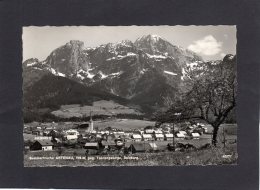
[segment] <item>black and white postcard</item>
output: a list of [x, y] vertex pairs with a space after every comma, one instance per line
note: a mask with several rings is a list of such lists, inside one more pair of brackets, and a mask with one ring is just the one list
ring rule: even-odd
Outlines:
[[202, 165], [236, 165], [238, 157], [237, 146], [237, 127], [236, 111], [237, 105], [236, 26], [225, 26], [221, 25], [211, 26], [163, 26], [31, 26], [23, 27], [22, 41], [23, 45], [23, 109], [24, 167], [54, 167], [67, 166], [71, 167], [82, 166], [86, 167], [95, 166], [173, 166]]

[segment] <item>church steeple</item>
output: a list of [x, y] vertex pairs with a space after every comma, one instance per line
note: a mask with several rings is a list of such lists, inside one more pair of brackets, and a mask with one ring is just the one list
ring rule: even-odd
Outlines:
[[90, 121], [94, 121], [92, 119], [92, 111], [90, 111]]
[[92, 132], [94, 130], [93, 125], [92, 115], [92, 111], [90, 111], [90, 115], [89, 126], [89, 132]]

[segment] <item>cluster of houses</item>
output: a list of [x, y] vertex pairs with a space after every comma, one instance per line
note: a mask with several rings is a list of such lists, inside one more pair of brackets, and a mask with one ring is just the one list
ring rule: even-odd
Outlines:
[[[206, 128], [201, 125], [190, 126], [183, 130], [179, 129], [173, 130], [172, 126], [168, 125], [158, 128], [151, 126], [145, 127], [144, 129], [123, 131], [113, 128], [102, 130], [94, 130], [93, 125], [92, 119], [88, 125], [84, 124], [80, 124], [76, 127], [66, 130], [58, 130], [55, 125], [55, 123], [50, 127], [41, 126], [37, 126], [31, 127], [25, 126], [24, 133], [28, 133], [36, 135], [35, 140], [25, 143], [25, 148], [29, 150], [40, 150], [47, 151], [55, 149], [55, 147], [66, 146], [74, 147], [77, 146], [83, 148], [85, 148], [87, 152], [92, 152], [96, 153], [100, 151], [109, 150], [119, 150], [123, 151], [127, 150], [132, 152], [132, 153], [140, 151], [154, 150], [162, 150], [166, 148], [171, 143], [175, 140], [180, 139], [199, 139], [202, 134], [206, 132]], [[86, 125], [87, 128], [82, 127], [82, 125]]]

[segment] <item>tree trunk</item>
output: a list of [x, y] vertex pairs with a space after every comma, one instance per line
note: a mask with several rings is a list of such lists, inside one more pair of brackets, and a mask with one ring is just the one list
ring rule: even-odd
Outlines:
[[213, 146], [216, 146], [217, 142], [217, 135], [219, 127], [219, 125], [215, 125], [217, 126], [213, 126], [213, 130], [212, 143]]

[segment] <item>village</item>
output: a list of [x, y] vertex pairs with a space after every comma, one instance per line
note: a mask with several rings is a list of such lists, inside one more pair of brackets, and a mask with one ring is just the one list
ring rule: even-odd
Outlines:
[[[62, 128], [58, 126], [58, 123], [35, 123], [34, 125], [24, 124], [24, 147], [25, 151], [60, 151], [68, 149], [80, 149], [87, 155], [99, 155], [139, 153], [146, 152], [182, 151], [191, 150], [196, 150], [206, 148], [211, 145], [211, 135], [203, 123], [196, 123], [192, 124], [189, 122], [174, 125], [169, 123], [165, 123], [158, 127], [152, 126], [148, 126], [137, 129], [120, 129], [110, 126], [103, 129], [94, 128], [94, 122], [91, 117], [89, 122], [75, 122], [71, 123], [70, 127]], [[32, 138], [25, 138], [29, 136]]]

